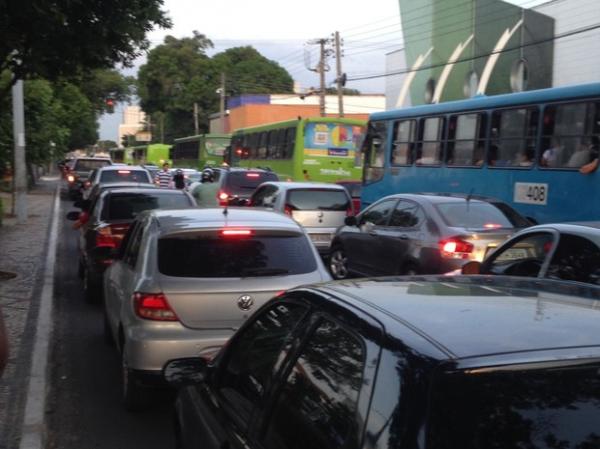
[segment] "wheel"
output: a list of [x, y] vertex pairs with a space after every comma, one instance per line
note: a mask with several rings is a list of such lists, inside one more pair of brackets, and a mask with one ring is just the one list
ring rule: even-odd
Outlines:
[[86, 302], [91, 304], [99, 302], [100, 294], [100, 290], [101, 286], [97, 283], [92, 280], [90, 275], [89, 270], [84, 268], [83, 277], [84, 298]]
[[122, 398], [125, 409], [129, 411], [139, 411], [147, 407], [147, 389], [141, 386], [140, 383], [139, 377], [133, 370], [128, 367], [126, 359], [126, 347], [123, 347], [123, 351], [121, 353], [122, 377]]
[[103, 338], [105, 343], [110, 346], [114, 346], [114, 340], [110, 327], [106, 313], [106, 311], [103, 311]]
[[343, 248], [338, 246], [333, 249], [330, 255], [329, 264], [329, 268], [333, 278], [338, 280], [345, 279], [349, 278], [349, 273], [347, 267], [347, 257]]

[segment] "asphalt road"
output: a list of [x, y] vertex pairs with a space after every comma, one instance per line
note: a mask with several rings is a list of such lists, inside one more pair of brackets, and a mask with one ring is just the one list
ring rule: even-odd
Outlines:
[[[127, 448], [162, 449], [175, 447], [172, 429], [172, 395], [158, 394], [152, 406], [147, 411], [134, 413], [125, 411], [120, 402], [120, 363], [116, 349], [105, 344], [102, 335], [102, 305], [89, 305], [84, 301], [81, 281], [77, 278], [77, 232], [71, 228], [72, 223], [61, 217], [60, 232], [56, 264], [55, 289], [55, 326], [51, 357], [51, 387], [47, 413], [49, 449], [88, 449], [99, 448], [114, 449]], [[63, 200], [61, 206], [61, 216], [72, 209], [72, 202]]]

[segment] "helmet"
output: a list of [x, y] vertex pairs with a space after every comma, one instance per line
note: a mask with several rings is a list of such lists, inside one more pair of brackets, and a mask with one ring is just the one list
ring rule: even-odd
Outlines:
[[201, 176], [201, 180], [203, 183], [206, 182], [213, 182], [214, 178], [214, 174], [213, 170], [209, 168], [206, 168], [202, 171]]
[[183, 171], [181, 169], [177, 169], [176, 172], [176, 174], [183, 174]]

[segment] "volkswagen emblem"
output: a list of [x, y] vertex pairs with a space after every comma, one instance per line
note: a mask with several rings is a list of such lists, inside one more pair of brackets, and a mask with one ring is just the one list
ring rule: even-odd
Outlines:
[[254, 302], [253, 298], [249, 295], [243, 295], [238, 298], [237, 303], [238, 307], [242, 310], [244, 311], [248, 311], [253, 306]]

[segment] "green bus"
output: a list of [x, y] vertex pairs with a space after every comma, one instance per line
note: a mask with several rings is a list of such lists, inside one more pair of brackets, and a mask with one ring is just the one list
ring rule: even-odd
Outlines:
[[171, 150], [170, 157], [175, 167], [201, 169], [207, 166], [218, 166], [222, 164], [226, 149], [230, 142], [231, 135], [227, 134], [216, 134], [207, 134], [197, 135], [175, 139], [173, 148]]
[[365, 133], [366, 121], [353, 119], [325, 117], [315, 117], [274, 123], [236, 130], [233, 134], [225, 162], [229, 165], [252, 168], [267, 168], [277, 173], [281, 180], [302, 181], [338, 182], [344, 180], [360, 180], [362, 176], [362, 161], [360, 151], [360, 146]]
[[[131, 160], [124, 160], [125, 163], [131, 163], [134, 165], [141, 165], [145, 164], [150, 165], [162, 166], [165, 162], [169, 163], [173, 162], [169, 159], [170, 154], [171, 145], [163, 144], [148, 144], [146, 145], [142, 145], [125, 148], [125, 152], [132, 149]], [[125, 159], [129, 159], [126, 156]]]
[[113, 148], [109, 150], [110, 157], [113, 163], [125, 163], [130, 165], [133, 164], [133, 153], [134, 151], [132, 147], [127, 148]]

